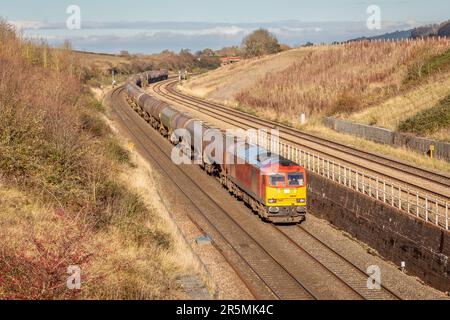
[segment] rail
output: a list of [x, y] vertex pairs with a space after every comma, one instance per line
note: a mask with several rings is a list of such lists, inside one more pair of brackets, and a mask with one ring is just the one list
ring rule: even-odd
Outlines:
[[256, 135], [247, 135], [248, 142], [259, 145], [272, 151], [303, 166], [307, 170], [333, 181], [345, 187], [375, 199], [404, 212], [449, 231], [449, 203], [422, 193], [417, 192], [405, 187], [384, 179], [367, 174], [296, 147], [279, 141], [278, 139], [274, 140], [268, 135], [262, 139]]

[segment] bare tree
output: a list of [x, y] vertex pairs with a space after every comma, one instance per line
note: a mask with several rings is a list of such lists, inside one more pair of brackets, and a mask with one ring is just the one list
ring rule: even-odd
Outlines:
[[413, 39], [419, 38], [423, 38], [427, 37], [434, 36], [436, 35], [439, 28], [439, 25], [437, 24], [433, 24], [429, 25], [423, 26], [413, 29], [412, 31], [411, 36]]
[[260, 57], [267, 54], [272, 54], [276, 53], [280, 51], [280, 46], [276, 37], [267, 30], [265, 29], [258, 29], [246, 37], [244, 39], [242, 44], [244, 52], [247, 57]]
[[445, 23], [443, 23], [438, 31], [438, 36], [445, 37], [450, 37], [450, 20]]
[[243, 53], [241, 49], [237, 46], [232, 46], [230, 47], [225, 47], [217, 51], [217, 53], [218, 55], [223, 57], [232, 56], [241, 56]]

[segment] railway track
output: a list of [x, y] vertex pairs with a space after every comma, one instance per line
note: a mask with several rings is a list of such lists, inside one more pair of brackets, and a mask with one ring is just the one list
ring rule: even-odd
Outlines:
[[367, 288], [367, 281], [368, 277], [366, 272], [321, 240], [302, 226], [280, 227], [272, 226], [277, 230], [296, 246], [297, 246], [313, 259], [314, 259], [338, 278], [349, 287], [365, 299], [372, 300], [403, 300], [400, 296], [382, 284], [378, 283], [380, 289], [375, 290]]
[[[166, 152], [158, 142], [152, 140], [148, 133], [152, 128], [127, 105], [123, 96], [124, 88], [118, 88], [113, 93], [112, 102], [117, 114], [127, 128], [129, 133], [139, 145], [147, 157], [153, 160], [178, 191], [184, 195], [213, 232], [214, 245], [218, 248], [255, 297], [262, 297], [255, 288], [254, 281], [249, 280], [243, 269], [250, 270], [276, 299], [328, 299], [316, 288], [310, 288], [311, 282], [305, 285], [305, 269], [312, 273], [312, 278], [321, 279], [327, 278], [341, 294], [341, 298], [350, 299], [399, 299], [394, 295], [368, 294], [360, 287], [366, 284], [367, 277], [361, 280], [362, 275], [355, 279], [338, 265], [333, 267], [301, 247], [297, 240], [288, 236], [283, 231], [272, 229], [271, 225], [263, 225], [270, 232], [257, 232], [238, 219], [225, 209], [223, 203], [212, 197], [201, 183], [190, 177], [183, 167], [177, 166], [171, 163], [170, 153]], [[273, 238], [275, 234], [284, 241], [280, 249], [275, 247]], [[191, 220], [202, 230], [198, 218], [190, 216]], [[282, 237], [278, 236], [280, 232], [284, 233]], [[341, 275], [346, 273], [347, 279]], [[268, 298], [266, 293], [262, 298]]]
[[[265, 120], [230, 108], [179, 93], [175, 88], [176, 81], [171, 80], [159, 83], [152, 87], [154, 93], [169, 100], [177, 102], [185, 106], [199, 111], [215, 118], [244, 129], [251, 128], [277, 128], [280, 132], [280, 138], [288, 143], [301, 146], [312, 151], [367, 172], [395, 181], [410, 188], [432, 195], [444, 201], [448, 201], [450, 197], [450, 176], [440, 173], [415, 167], [406, 163], [351, 147], [322, 138], [270, 121]], [[391, 173], [387, 173], [385, 169], [389, 169]]]
[[[277, 261], [262, 247], [249, 236], [236, 222], [232, 220], [224, 209], [205, 193], [202, 194], [211, 203], [215, 210], [221, 212], [216, 217], [214, 222], [210, 217], [211, 213], [206, 213], [204, 209], [191, 200], [191, 204], [202, 216], [214, 230], [220, 238], [224, 240], [229, 248], [246, 264], [270, 290], [277, 299], [301, 299], [314, 300], [318, 298], [295, 278]], [[141, 137], [146, 135], [142, 122], [133, 119], [132, 110], [126, 111], [127, 107], [122, 115], [119, 115], [128, 128], [133, 127], [137, 133], [130, 129], [129, 132], [139, 144], [141, 148], [145, 151], [146, 155], [155, 161], [159, 167], [171, 181], [178, 191], [185, 195], [187, 199], [192, 199], [191, 196], [175, 177], [176, 176], [190, 180], [191, 184], [197, 186], [196, 182], [189, 178], [181, 169], [176, 167], [176, 175], [168, 171], [166, 164], [159, 158], [154, 155], [154, 151], [149, 149], [149, 145]], [[231, 228], [223, 225], [232, 223], [240, 232], [234, 232], [234, 241], [229, 241], [222, 231]], [[235, 242], [242, 244], [246, 243], [249, 248], [252, 247], [252, 253], [248, 254], [242, 253], [242, 249], [237, 248]], [[153, 147], [166, 156], [166, 163], [171, 161], [170, 157], [159, 146], [153, 143]], [[114, 93], [113, 101], [120, 100], [118, 96], [124, 92], [123, 88], [119, 88]], [[254, 288], [249, 288], [250, 292], [254, 292]], [[113, 107], [121, 108], [117, 104]], [[221, 248], [222, 253], [225, 250]], [[193, 217], [191, 220], [196, 221]]]

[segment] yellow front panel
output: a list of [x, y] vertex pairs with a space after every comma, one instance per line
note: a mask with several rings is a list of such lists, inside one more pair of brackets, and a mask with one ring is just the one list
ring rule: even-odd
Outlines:
[[[296, 188], [280, 188], [266, 187], [266, 206], [306, 206], [306, 187]], [[305, 203], [298, 203], [296, 199], [305, 199]], [[269, 203], [269, 199], [277, 199], [276, 203]]]

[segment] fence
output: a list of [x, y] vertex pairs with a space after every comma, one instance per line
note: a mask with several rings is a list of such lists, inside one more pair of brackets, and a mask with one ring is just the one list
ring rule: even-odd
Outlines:
[[434, 156], [450, 161], [450, 143], [412, 136], [382, 128], [362, 124], [354, 123], [347, 121], [330, 117], [326, 117], [323, 122], [326, 126], [338, 132], [349, 134], [360, 137], [383, 144], [388, 144], [394, 146], [404, 146], [421, 152], [425, 154], [429, 151], [431, 145], [435, 146]]
[[247, 140], [251, 143], [257, 144], [301, 165], [308, 171], [313, 172], [355, 191], [366, 195], [404, 212], [413, 215], [418, 218], [434, 224], [439, 227], [449, 230], [449, 203], [428, 195], [413, 191], [405, 187], [383, 179], [373, 176], [300, 149], [291, 145], [281, 142], [278, 139], [274, 140], [268, 135], [262, 139], [254, 135], [247, 136]]

